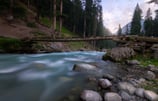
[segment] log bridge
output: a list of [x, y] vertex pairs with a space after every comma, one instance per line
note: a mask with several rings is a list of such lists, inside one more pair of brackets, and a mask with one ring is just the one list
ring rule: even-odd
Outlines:
[[130, 41], [135, 42], [139, 42], [154, 43], [158, 43], [158, 36], [157, 38], [155, 37], [146, 37], [142, 36], [130, 35], [126, 36], [128, 35], [120, 36], [113, 35], [111, 36], [105, 36], [91, 37], [87, 37], [83, 38], [79, 37], [59, 37], [55, 38], [47, 37], [35, 37], [29, 40], [29, 41], [34, 42], [71, 42], [86, 41], [92, 41], [107, 40], [112, 40], [119, 43], [125, 43]]

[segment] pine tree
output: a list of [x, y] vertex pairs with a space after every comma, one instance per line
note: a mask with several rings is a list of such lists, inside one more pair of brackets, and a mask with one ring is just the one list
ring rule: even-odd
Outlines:
[[152, 36], [153, 34], [152, 35], [153, 31], [153, 26], [152, 15], [151, 17], [152, 14], [150, 8], [147, 10], [147, 13], [145, 19], [144, 25], [145, 31], [145, 36]]
[[127, 23], [126, 30], [125, 34], [128, 35], [129, 35], [129, 25]]
[[154, 23], [153, 30], [153, 36], [154, 36], [158, 37], [158, 27], [157, 29], [158, 23], [158, 10], [154, 11], [156, 12], [156, 16], [153, 22]]
[[139, 6], [139, 5], [138, 3], [135, 9], [132, 21], [131, 26], [130, 34], [133, 35], [140, 35], [141, 31], [140, 33], [141, 29], [141, 15], [142, 11]]
[[122, 33], [121, 25], [119, 23], [119, 28], [117, 33], [119, 36], [123, 34]]

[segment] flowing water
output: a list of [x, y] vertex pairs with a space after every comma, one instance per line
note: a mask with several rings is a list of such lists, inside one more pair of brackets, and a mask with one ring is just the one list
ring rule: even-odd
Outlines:
[[[113, 73], [117, 72], [117, 68], [114, 66], [110, 65], [110, 63], [102, 61], [101, 59], [103, 54], [105, 53], [101, 52], [65, 52], [63, 53], [52, 53], [46, 54], [18, 55], [6, 55], [1, 54], [0, 57], [0, 101], [63, 101], [64, 97], [67, 96], [71, 95], [76, 94], [76, 95], [80, 93], [79, 91], [83, 90], [86, 84], [85, 82], [85, 78], [84, 77], [88, 75], [84, 73], [79, 73], [72, 71], [74, 64], [79, 63], [94, 63], [103, 68], [103, 71], [99, 71], [101, 75], [101, 73], [105, 72], [109, 73]], [[70, 97], [70, 99], [74, 99], [72, 98]]]

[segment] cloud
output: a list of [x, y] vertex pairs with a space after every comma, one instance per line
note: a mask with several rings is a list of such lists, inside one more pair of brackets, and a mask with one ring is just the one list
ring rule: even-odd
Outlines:
[[141, 4], [140, 5], [140, 7], [143, 11], [142, 17], [143, 15], [143, 18], [146, 14], [147, 9], [150, 7], [153, 13], [153, 18], [155, 15], [155, 13], [154, 12], [157, 7], [157, 5], [153, 4], [147, 4], [146, 2], [150, 1], [148, 0], [130, 0], [126, 1], [122, 0], [106, 0], [102, 2], [106, 4], [103, 4], [103, 19], [105, 27], [107, 27], [112, 33], [116, 33], [117, 29], [118, 31], [118, 26], [120, 23], [122, 27], [131, 21], [133, 15], [134, 9], [137, 3]]

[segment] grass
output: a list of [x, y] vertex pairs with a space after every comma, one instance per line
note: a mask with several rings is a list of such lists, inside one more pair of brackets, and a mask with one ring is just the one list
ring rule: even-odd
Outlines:
[[47, 35], [43, 32], [37, 30], [37, 31], [30, 32], [34, 35], [34, 36], [39, 37]]
[[33, 28], [37, 28], [37, 27], [35, 23], [36, 22], [28, 22], [27, 25], [28, 27]]
[[158, 79], [154, 79], [146, 82], [141, 85], [144, 89], [153, 91], [157, 93], [158, 93]]
[[0, 49], [6, 52], [8, 52], [20, 49], [23, 44], [22, 41], [18, 40], [19, 39], [10, 38], [0, 37]]
[[51, 20], [46, 17], [40, 17], [40, 23], [50, 28], [52, 25], [52, 20]]
[[139, 61], [140, 61], [141, 65], [143, 66], [147, 66], [151, 64], [157, 66], [158, 66], [158, 59], [151, 58], [150, 56], [149, 56], [138, 55], [133, 58], [135, 59]]

